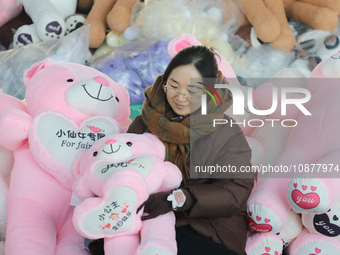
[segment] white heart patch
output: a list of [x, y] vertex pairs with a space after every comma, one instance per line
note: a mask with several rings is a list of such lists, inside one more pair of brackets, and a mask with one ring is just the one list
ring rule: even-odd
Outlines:
[[34, 118], [31, 129], [29, 139], [31, 151], [35, 159], [42, 168], [51, 174], [63, 184], [66, 188], [70, 189], [73, 178], [72, 169], [72, 165], [74, 160], [79, 153], [90, 148], [94, 142], [105, 136], [121, 132], [119, 123], [113, 119], [104, 117], [93, 117], [88, 119], [78, 126], [71, 119], [64, 115], [57, 112], [52, 112], [51, 111], [41, 113]]
[[[82, 221], [82, 226], [84, 230], [92, 235], [96, 236], [100, 238], [109, 235], [115, 235], [123, 233], [131, 233], [135, 226], [135, 221], [134, 216], [137, 209], [137, 196], [135, 192], [130, 188], [126, 187], [118, 187], [111, 190], [107, 199], [103, 205], [92, 205], [93, 209], [84, 214]], [[102, 199], [97, 199], [98, 204], [102, 204]]]
[[112, 175], [105, 184], [103, 190], [103, 198], [99, 197], [86, 199], [86, 200], [75, 208], [73, 219], [73, 223], [78, 232], [84, 236], [91, 239], [108, 238], [123, 235], [136, 233], [140, 230], [142, 223], [140, 218], [142, 210], [137, 214], [136, 211], [139, 205], [143, 203], [148, 198], [149, 194], [148, 188], [142, 175], [136, 172], [135, 170], [128, 169], [125, 171], [120, 171]]

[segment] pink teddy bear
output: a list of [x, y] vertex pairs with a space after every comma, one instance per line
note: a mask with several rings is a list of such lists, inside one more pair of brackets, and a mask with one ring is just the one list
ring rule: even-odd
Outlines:
[[[164, 162], [165, 148], [161, 141], [154, 134], [129, 134], [123, 133], [109, 136], [96, 142], [90, 149], [79, 156], [74, 164], [74, 172], [78, 177], [74, 187], [75, 193], [83, 202], [75, 208], [73, 220], [75, 228], [84, 236], [92, 239], [105, 238], [104, 247], [106, 254], [122, 254], [126, 255], [135, 254], [149, 255], [154, 254], [177, 254], [177, 247], [175, 237], [175, 217], [173, 211], [142, 222], [141, 217], [142, 211], [136, 213], [137, 209], [152, 193], [172, 190], [178, 188], [182, 180], [182, 175], [179, 169], [173, 164], [169, 162]], [[99, 196], [94, 198], [87, 197]]]
[[[8, 197], [10, 177], [14, 162], [14, 158], [13, 151], [7, 149], [1, 146], [0, 147], [0, 163], [1, 161], [0, 168], [0, 255], [4, 255], [5, 240], [7, 227], [8, 203]], [[0, 89], [0, 110], [7, 108], [15, 108], [27, 112], [26, 106], [23, 102], [18, 99], [2, 93]]]
[[0, 145], [14, 151], [15, 160], [11, 176], [10, 189], [8, 199], [8, 222], [5, 251], [7, 255], [28, 254], [73, 254], [87, 254], [83, 244], [83, 239], [73, 227], [72, 218], [74, 208], [70, 204], [72, 193], [72, 184], [75, 179], [71, 169], [73, 161], [79, 153], [90, 148], [95, 141], [110, 134], [121, 132], [121, 126], [127, 126], [130, 112], [128, 92], [121, 85], [116, 83], [104, 74], [94, 69], [79, 64], [69, 63], [54, 63], [51, 59], [47, 59], [31, 66], [24, 74], [24, 82], [27, 86], [26, 95], [27, 111], [13, 108], [8, 108], [0, 110], [0, 129], [4, 131], [0, 137]]

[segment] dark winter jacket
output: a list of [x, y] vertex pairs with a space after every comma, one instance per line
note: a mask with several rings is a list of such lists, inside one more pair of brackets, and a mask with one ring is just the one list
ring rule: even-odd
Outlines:
[[[211, 239], [226, 246], [241, 255], [245, 255], [245, 247], [247, 235], [247, 224], [246, 202], [253, 188], [254, 180], [250, 174], [244, 175], [238, 173], [242, 166], [250, 166], [251, 151], [243, 133], [239, 126], [235, 125], [224, 124], [219, 126], [213, 133], [199, 138], [191, 148], [190, 160], [191, 171], [192, 175], [190, 180], [183, 182], [181, 187], [187, 198], [186, 202], [181, 211], [176, 212], [176, 227], [184, 226], [188, 226], [201, 235]], [[203, 166], [218, 166], [236, 169], [235, 173], [222, 172], [222, 173], [207, 174], [201, 178], [196, 178], [201, 176], [194, 176], [193, 169], [207, 169]], [[146, 127], [141, 117], [138, 115], [129, 128], [128, 132], [133, 133], [145, 133]], [[229, 124], [232, 120], [227, 116], [225, 116]], [[180, 118], [174, 118], [175, 121], [180, 121]]]

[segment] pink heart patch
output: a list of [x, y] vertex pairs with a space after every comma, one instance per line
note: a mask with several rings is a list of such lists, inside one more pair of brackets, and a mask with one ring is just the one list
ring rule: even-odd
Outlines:
[[296, 183], [295, 182], [293, 186], [296, 188], [297, 188], [298, 184]]
[[256, 215], [256, 220], [259, 221], [262, 219], [261, 217], [257, 216]]
[[318, 188], [314, 186], [311, 186], [311, 190], [314, 191]]
[[251, 216], [252, 216], [252, 212], [248, 212], [248, 215]]
[[302, 189], [305, 190], [307, 189], [307, 186], [303, 185], [302, 184]]
[[266, 252], [270, 252], [271, 248], [269, 247], [265, 247]]
[[100, 128], [93, 126], [88, 126], [93, 133], [98, 133], [102, 130]]
[[267, 223], [268, 223], [272, 220], [266, 218], [265, 221]]
[[321, 252], [321, 249], [315, 248], [315, 251], [317, 254]]
[[248, 220], [249, 228], [253, 230], [254, 231], [258, 232], [265, 233], [272, 231], [272, 226], [268, 224], [257, 224], [252, 218], [248, 218]]
[[320, 199], [317, 193], [310, 193], [304, 194], [298, 190], [294, 190], [291, 195], [293, 200], [296, 205], [303, 209], [310, 209], [314, 208], [318, 206], [320, 202]]

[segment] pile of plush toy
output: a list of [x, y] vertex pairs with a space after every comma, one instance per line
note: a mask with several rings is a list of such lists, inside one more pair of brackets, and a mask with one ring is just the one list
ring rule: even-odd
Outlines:
[[312, 115], [299, 114], [294, 117], [298, 125], [290, 129], [284, 147], [273, 159], [273, 166], [286, 166], [286, 171], [269, 171], [259, 176], [256, 186], [248, 201], [247, 207], [249, 220], [249, 227], [252, 231], [248, 238], [247, 249], [247, 254], [281, 254], [284, 247], [288, 254], [338, 254], [340, 250], [340, 231], [339, 222], [340, 212], [339, 208], [340, 190], [338, 175], [339, 171], [339, 137], [336, 132], [340, 125], [337, 110], [339, 106], [339, 94], [340, 84], [339, 79], [333, 79], [340, 77], [339, 65], [340, 53], [336, 53], [322, 62], [314, 68], [308, 83], [308, 87], [312, 98], [304, 105]]

